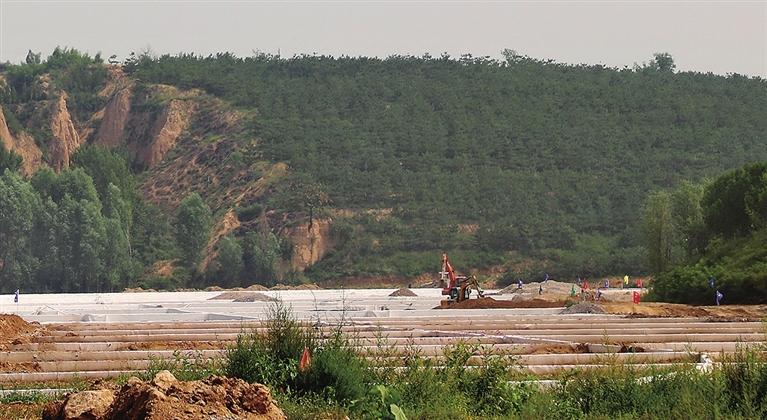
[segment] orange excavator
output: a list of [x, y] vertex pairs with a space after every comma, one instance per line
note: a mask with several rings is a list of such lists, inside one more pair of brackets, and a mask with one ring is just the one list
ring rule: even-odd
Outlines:
[[458, 276], [455, 272], [449, 261], [447, 254], [443, 254], [442, 259], [442, 269], [440, 273], [440, 284], [442, 288], [442, 295], [448, 295], [448, 302], [460, 302], [470, 298], [472, 288], [476, 290], [479, 297], [484, 297], [484, 292], [479, 285], [476, 276]]

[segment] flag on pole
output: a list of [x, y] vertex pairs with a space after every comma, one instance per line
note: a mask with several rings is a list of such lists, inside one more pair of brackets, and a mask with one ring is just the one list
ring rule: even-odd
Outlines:
[[638, 291], [634, 291], [632, 294], [633, 302], [635, 304], [639, 304], [640, 302], [640, 294]]
[[15, 303], [19, 303], [19, 294], [20, 292], [18, 288], [15, 292], [14, 301]]
[[718, 290], [716, 292], [716, 305], [719, 306], [720, 304], [720, 302], [724, 295]]
[[299, 370], [300, 372], [304, 372], [310, 367], [311, 361], [311, 356], [308, 347], [305, 347], [299, 362]]

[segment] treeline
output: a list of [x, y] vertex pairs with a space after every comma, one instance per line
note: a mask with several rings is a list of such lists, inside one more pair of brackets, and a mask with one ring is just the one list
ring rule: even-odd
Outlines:
[[674, 72], [673, 58], [661, 53], [650, 64], [632, 69], [613, 69], [602, 66], [569, 65], [523, 57], [506, 50], [504, 61], [478, 57], [430, 57], [394, 56], [387, 58], [303, 56], [288, 58], [267, 55], [239, 58], [226, 53], [207, 57], [188, 55], [136, 58], [125, 67], [141, 80], [204, 90], [254, 113], [253, 127], [266, 159], [289, 162], [291, 170], [322, 185], [335, 207], [354, 210], [391, 209], [390, 217], [349, 216], [339, 224], [339, 246], [308, 274], [316, 278], [376, 274], [408, 275], [434, 270], [440, 250], [448, 250], [479, 267], [497, 263], [514, 250], [520, 262], [532, 260], [537, 268], [521, 274], [543, 273], [544, 267], [557, 277], [645, 272], [638, 221], [645, 195], [654, 188], [671, 188], [683, 180], [712, 176], [754, 160], [767, 159], [767, 84], [760, 78]]
[[[200, 265], [211, 233], [213, 214], [198, 194], [192, 194], [184, 199], [176, 212], [170, 214], [145, 201], [137, 194], [135, 178], [122, 155], [96, 146], [84, 146], [73, 156], [73, 167], [58, 174], [44, 166], [26, 180], [17, 172], [21, 162], [20, 157], [0, 146], [0, 282], [0, 289], [6, 293], [19, 288], [25, 292], [100, 292], [121, 291], [127, 287], [162, 288], [202, 287], [208, 284], [240, 286], [258, 276], [264, 284], [273, 283], [277, 277], [278, 252], [270, 245], [279, 246], [273, 235], [265, 237], [253, 232], [241, 241], [226, 236], [219, 242], [215, 258], [205, 267]], [[158, 273], [157, 263], [170, 267], [170, 273]]]
[[643, 221], [646, 245], [652, 270], [657, 273], [652, 292], [659, 300], [688, 303], [714, 304], [717, 290], [724, 295], [724, 303], [767, 303], [767, 162], [748, 165], [727, 173], [713, 180], [699, 184], [685, 183], [674, 190], [653, 192], [648, 198], [644, 208]]

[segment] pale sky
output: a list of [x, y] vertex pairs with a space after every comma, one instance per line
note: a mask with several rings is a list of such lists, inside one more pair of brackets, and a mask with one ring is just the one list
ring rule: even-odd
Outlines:
[[58, 45], [121, 58], [149, 47], [156, 54], [186, 52], [207, 54], [222, 51], [248, 57], [254, 50], [288, 56], [299, 53], [385, 57], [392, 54], [436, 55], [447, 52], [455, 56], [463, 53], [500, 58], [501, 49], [508, 48], [532, 57], [571, 63], [603, 64], [614, 67], [629, 66], [649, 60], [654, 52], [670, 52], [675, 59], [677, 69], [767, 77], [767, 1], [549, 1], [540, 2], [520, 1], [232, 1], [36, 1], [0, 0], [0, 61], [21, 62], [30, 48], [46, 57]]

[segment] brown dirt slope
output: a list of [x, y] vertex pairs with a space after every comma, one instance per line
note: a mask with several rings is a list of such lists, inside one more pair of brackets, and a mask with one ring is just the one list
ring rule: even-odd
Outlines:
[[31, 176], [34, 172], [42, 163], [42, 152], [31, 137], [26, 132], [18, 133], [16, 137], [11, 134], [1, 106], [0, 109], [0, 143], [8, 150], [13, 151], [23, 158], [22, 171], [24, 175]]
[[49, 163], [56, 171], [60, 171], [69, 167], [71, 157], [81, 145], [80, 137], [67, 107], [67, 92], [61, 91], [57, 101], [55, 101], [50, 122], [50, 126], [53, 137], [49, 146]]
[[169, 371], [162, 371], [150, 382], [145, 382], [133, 377], [117, 392], [108, 389], [84, 392], [70, 395], [64, 401], [54, 402], [45, 407], [42, 416], [44, 420], [61, 420], [69, 418], [76, 418], [100, 420], [163, 420], [176, 418], [194, 420], [213, 419], [277, 420], [287, 418], [271, 397], [268, 387], [258, 384], [249, 384], [243, 380], [220, 377], [213, 377], [198, 381], [179, 382]]

